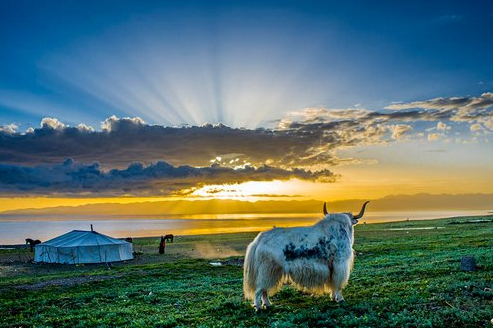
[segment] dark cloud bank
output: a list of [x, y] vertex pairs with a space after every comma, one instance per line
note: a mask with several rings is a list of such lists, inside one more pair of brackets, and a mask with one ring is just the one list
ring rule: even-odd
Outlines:
[[65, 194], [69, 193], [142, 195], [149, 194], [168, 194], [201, 184], [242, 182], [247, 180], [300, 179], [334, 181], [334, 175], [328, 170], [312, 172], [306, 168], [314, 165], [329, 167], [355, 160], [337, 158], [336, 151], [344, 147], [359, 146], [391, 142], [426, 133], [424, 128], [419, 129], [415, 123], [432, 122], [437, 126], [448, 126], [441, 122], [470, 125], [472, 130], [493, 130], [493, 93], [486, 93], [478, 97], [465, 97], [439, 98], [418, 102], [393, 104], [381, 111], [358, 109], [329, 110], [324, 108], [311, 108], [291, 113], [284, 119], [278, 121], [275, 129], [247, 129], [231, 128], [221, 124], [185, 127], [169, 127], [146, 124], [141, 118], [121, 118], [111, 117], [103, 122], [100, 130], [81, 124], [75, 127], [70, 127], [53, 118], [44, 118], [40, 127], [22, 133], [16, 131], [16, 126], [12, 124], [0, 128], [0, 175], [0, 194]]
[[253, 180], [262, 181], [279, 179], [283, 180], [294, 178], [316, 181], [334, 181], [334, 175], [328, 170], [313, 172], [300, 169], [287, 170], [264, 165], [256, 168], [249, 166], [235, 169], [213, 165], [209, 167], [174, 166], [162, 161], [146, 166], [141, 163], [133, 163], [124, 169], [112, 169], [106, 172], [102, 170], [99, 162], [88, 165], [81, 164], [69, 159], [60, 164], [36, 166], [32, 167], [8, 164], [0, 164], [0, 181], [2, 181], [0, 192], [13, 195], [18, 194], [22, 195], [29, 194], [71, 195], [69, 194], [108, 196], [124, 195], [145, 196], [160, 194], [167, 195], [205, 184], [216, 184], [248, 181]]

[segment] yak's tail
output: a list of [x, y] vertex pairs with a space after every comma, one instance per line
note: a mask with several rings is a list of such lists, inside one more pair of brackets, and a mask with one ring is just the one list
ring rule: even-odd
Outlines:
[[245, 299], [253, 300], [255, 295], [256, 282], [257, 276], [257, 272], [255, 264], [256, 260], [256, 252], [258, 244], [258, 240], [256, 238], [247, 248], [244, 263], [244, 272], [243, 285], [244, 295]]

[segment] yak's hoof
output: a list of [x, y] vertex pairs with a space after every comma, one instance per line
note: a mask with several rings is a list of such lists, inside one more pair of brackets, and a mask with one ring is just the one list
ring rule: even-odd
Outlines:
[[273, 305], [271, 304], [268, 305], [264, 304], [261, 306], [257, 306], [254, 304], [252, 304], [253, 309], [254, 307], [255, 312], [266, 311], [267, 311], [273, 308]]

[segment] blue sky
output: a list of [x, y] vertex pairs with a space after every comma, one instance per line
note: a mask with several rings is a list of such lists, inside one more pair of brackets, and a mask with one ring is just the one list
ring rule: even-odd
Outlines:
[[108, 116], [138, 116], [151, 123], [166, 125], [220, 123], [235, 127], [267, 126], [271, 120], [284, 117], [287, 112], [308, 107], [346, 108], [358, 106], [378, 110], [394, 102], [407, 102], [441, 97], [476, 96], [493, 89], [493, 44], [490, 39], [493, 28], [493, 5], [489, 2], [367, 2], [314, 1], [282, 2], [153, 1], [82, 2], [52, 1], [45, 3], [33, 1], [2, 1], [0, 13], [0, 124], [15, 123], [23, 127], [37, 126], [43, 117], [54, 116], [73, 126], [80, 123], [96, 126]]
[[[292, 183], [293, 195], [303, 190], [306, 196], [327, 194], [328, 185], [334, 197], [378, 197], [393, 193], [493, 192], [493, 64], [493, 41], [493, 3], [489, 1], [418, 1], [406, 2], [384, 1], [103, 1], [7, 1], [0, 1], [0, 197], [31, 195], [95, 196], [165, 196], [188, 195], [207, 185], [235, 184], [248, 180]], [[284, 185], [278, 189], [280, 195], [288, 188]]]

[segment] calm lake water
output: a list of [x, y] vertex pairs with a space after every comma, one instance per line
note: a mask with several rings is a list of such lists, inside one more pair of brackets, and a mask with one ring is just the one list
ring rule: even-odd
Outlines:
[[[157, 236], [171, 233], [177, 235], [190, 235], [258, 231], [270, 229], [274, 226], [283, 227], [310, 225], [321, 219], [321, 214], [226, 214], [221, 215], [193, 215], [158, 217], [103, 216], [29, 216], [0, 215], [0, 245], [17, 244], [23, 244], [25, 238], [39, 239], [45, 241], [72, 230], [90, 230], [90, 223], [94, 226], [95, 231], [115, 237], [134, 237]], [[434, 219], [457, 216], [480, 215], [486, 215], [486, 210], [471, 210], [469, 211], [432, 211], [410, 212], [367, 212], [361, 222], [371, 223], [410, 220]]]

